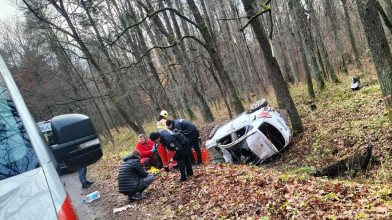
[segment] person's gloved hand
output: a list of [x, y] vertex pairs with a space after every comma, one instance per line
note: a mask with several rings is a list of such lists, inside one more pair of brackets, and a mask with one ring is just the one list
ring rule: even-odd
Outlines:
[[157, 150], [156, 148], [152, 148], [152, 150], [150, 150], [154, 153], [158, 151]]

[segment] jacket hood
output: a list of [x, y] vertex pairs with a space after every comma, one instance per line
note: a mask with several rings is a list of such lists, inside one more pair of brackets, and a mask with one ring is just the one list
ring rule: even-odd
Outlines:
[[124, 162], [125, 161], [126, 161], [130, 159], [139, 159], [139, 158], [131, 153], [122, 158]]

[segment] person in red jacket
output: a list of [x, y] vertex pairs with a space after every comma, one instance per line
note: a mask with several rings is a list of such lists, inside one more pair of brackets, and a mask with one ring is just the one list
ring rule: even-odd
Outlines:
[[145, 169], [149, 169], [152, 165], [155, 165], [154, 154], [158, 150], [154, 147], [155, 145], [155, 143], [147, 139], [145, 134], [140, 134], [138, 137], [138, 142], [136, 146], [136, 151], [137, 149], [140, 153], [140, 161], [142, 165]]

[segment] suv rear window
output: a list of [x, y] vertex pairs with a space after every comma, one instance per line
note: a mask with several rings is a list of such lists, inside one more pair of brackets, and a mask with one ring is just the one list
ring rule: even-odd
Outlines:
[[1, 75], [0, 76], [0, 180], [6, 179], [11, 177], [31, 170], [39, 167], [38, 159], [32, 146], [29, 137], [16, 109], [12, 99]]

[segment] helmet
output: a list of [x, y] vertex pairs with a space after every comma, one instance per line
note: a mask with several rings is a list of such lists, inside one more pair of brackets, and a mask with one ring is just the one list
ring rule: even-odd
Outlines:
[[166, 110], [162, 110], [160, 113], [160, 115], [166, 118], [168, 116], [168, 112]]

